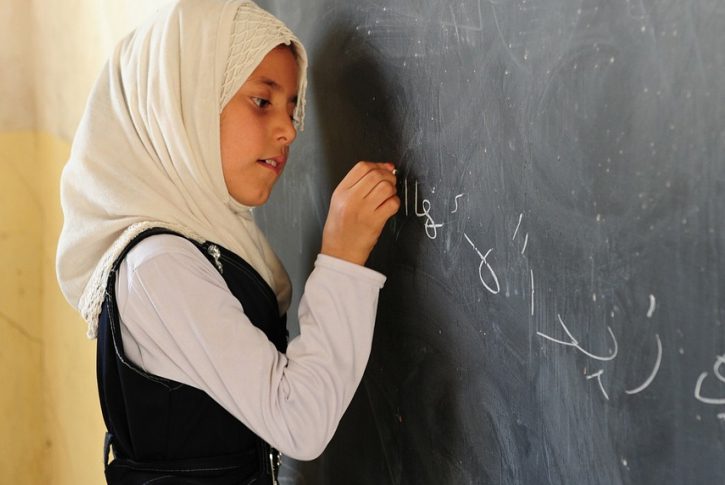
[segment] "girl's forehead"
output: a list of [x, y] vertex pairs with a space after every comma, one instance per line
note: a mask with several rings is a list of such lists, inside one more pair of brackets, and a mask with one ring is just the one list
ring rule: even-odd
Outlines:
[[297, 59], [292, 50], [288, 46], [282, 45], [276, 47], [269, 52], [251, 74], [245, 84], [250, 83], [260, 84], [268, 86], [274, 90], [280, 90], [293, 91], [297, 94], [299, 82], [299, 68]]

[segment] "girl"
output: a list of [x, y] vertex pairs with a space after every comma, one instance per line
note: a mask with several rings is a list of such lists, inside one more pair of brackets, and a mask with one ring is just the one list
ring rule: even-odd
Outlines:
[[288, 343], [284, 317], [290, 301], [290, 284], [284, 269], [253, 220], [251, 208], [263, 204], [288, 161], [289, 148], [303, 124], [307, 60], [303, 45], [281, 22], [251, 2], [242, 0], [181, 0], [165, 8], [119, 43], [91, 94], [61, 180], [64, 225], [57, 254], [57, 275], [65, 297], [80, 311], [89, 326], [89, 337], [98, 337], [98, 385], [106, 433], [106, 480], [112, 484], [165, 483], [275, 483], [279, 460], [276, 450], [299, 459], [311, 459], [322, 453], [357, 388], [369, 355], [378, 294], [385, 277], [363, 266], [386, 221], [399, 209], [393, 165], [358, 162], [333, 193], [319, 254], [299, 306], [300, 335]]

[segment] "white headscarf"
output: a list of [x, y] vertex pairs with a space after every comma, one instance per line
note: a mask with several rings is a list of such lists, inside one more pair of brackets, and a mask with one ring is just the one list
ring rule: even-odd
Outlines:
[[58, 247], [56, 266], [59, 283], [67, 300], [79, 310], [88, 324], [88, 337], [97, 335], [97, 322], [111, 265], [134, 236], [151, 227], [167, 227], [200, 241], [211, 240], [238, 254], [255, 268], [276, 293], [281, 313], [288, 309], [291, 291], [288, 275], [254, 221], [249, 207], [242, 206], [229, 195], [223, 177], [220, 152], [220, 111], [270, 50], [280, 44], [293, 45], [300, 71], [298, 102], [294, 118], [303, 122], [307, 60], [303, 45], [280, 21], [248, 0], [180, 0], [159, 11], [154, 17], [124, 38], [117, 46], [94, 87], [74, 139], [70, 157], [61, 177], [61, 199], [65, 220]]

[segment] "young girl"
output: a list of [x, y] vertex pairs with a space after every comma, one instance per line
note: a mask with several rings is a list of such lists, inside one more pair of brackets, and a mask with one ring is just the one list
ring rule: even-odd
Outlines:
[[299, 311], [300, 335], [288, 343], [284, 317], [290, 301], [290, 284], [284, 269], [253, 220], [251, 208], [263, 204], [288, 161], [289, 149], [303, 123], [307, 60], [303, 45], [281, 22], [251, 2], [242, 0], [182, 0], [165, 8], [119, 43], [90, 96], [61, 183], [65, 221], [58, 248], [57, 273], [63, 293], [89, 323], [89, 337], [98, 337], [98, 386], [107, 433], [105, 452], [107, 483], [242, 484], [275, 482], [279, 461], [276, 450], [302, 460], [318, 456], [331, 438], [360, 381], [370, 350], [377, 299], [385, 277], [363, 266], [386, 221], [399, 209], [393, 165], [358, 162], [334, 191], [315, 268], [307, 282]]

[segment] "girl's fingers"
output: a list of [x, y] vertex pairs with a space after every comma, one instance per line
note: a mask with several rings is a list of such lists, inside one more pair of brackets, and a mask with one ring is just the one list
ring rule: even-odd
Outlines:
[[365, 194], [373, 187], [368, 187], [369, 184], [374, 185], [374, 180], [369, 179], [372, 175], [374, 177], [380, 174], [386, 175], [395, 180], [395, 176], [392, 172], [395, 166], [390, 163], [382, 163], [361, 161], [356, 164], [340, 182], [339, 186], [345, 189], [350, 189], [354, 187], [358, 190], [365, 190], [357, 187], [361, 185], [368, 188]]
[[353, 188], [354, 191], [359, 194], [360, 197], [364, 198], [368, 198], [380, 184], [386, 184], [391, 186], [394, 188], [396, 184], [396, 176], [386, 169], [377, 169], [367, 173]]
[[359, 264], [364, 264], [376, 242], [386, 222], [400, 208], [400, 200], [397, 195], [396, 178], [392, 172], [394, 165], [386, 163], [359, 162], [348, 173], [339, 184], [332, 197], [329, 214], [323, 230], [323, 240], [322, 249], [323, 253], [341, 258]]
[[389, 180], [383, 179], [376, 184], [370, 191], [364, 199], [369, 199], [370, 204], [376, 209], [383, 202], [397, 193], [394, 181], [392, 184]]
[[371, 162], [361, 161], [355, 164], [342, 180], [339, 185], [340, 187], [348, 189], [355, 185], [369, 172], [378, 168], [379, 164]]
[[401, 204], [401, 200], [397, 195], [393, 195], [384, 201], [376, 210], [379, 213], [384, 217], [384, 221], [387, 221], [391, 217], [398, 212]]

